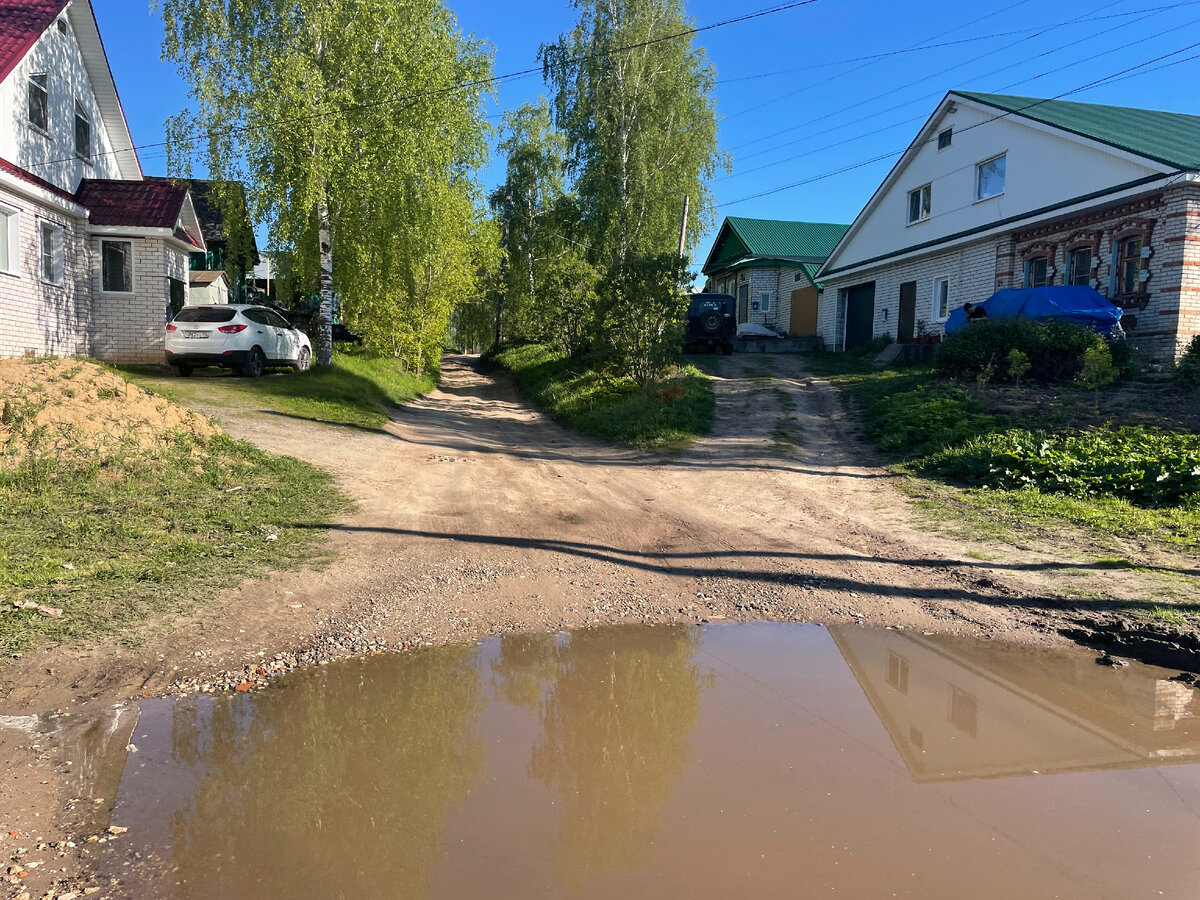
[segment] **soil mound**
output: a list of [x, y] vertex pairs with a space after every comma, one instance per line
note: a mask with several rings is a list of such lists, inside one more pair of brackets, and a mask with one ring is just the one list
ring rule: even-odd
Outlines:
[[93, 363], [72, 359], [34, 360], [0, 360], [0, 467], [12, 467], [32, 457], [48, 457], [85, 462], [130, 451], [149, 452], [167, 447], [184, 437], [203, 443], [220, 432], [218, 426], [200, 414], [127, 382], [124, 378]]

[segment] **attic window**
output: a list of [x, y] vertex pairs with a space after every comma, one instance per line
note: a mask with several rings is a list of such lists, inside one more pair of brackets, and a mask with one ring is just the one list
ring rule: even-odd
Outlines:
[[931, 185], [926, 185], [908, 193], [908, 220], [910, 224], [928, 219], [931, 214]]
[[67, 24], [64, 19], [59, 18], [56, 23], [59, 33], [63, 35], [67, 35], [68, 31]]
[[35, 74], [29, 76], [28, 93], [28, 110], [29, 124], [34, 128], [42, 132], [48, 132], [48, 74]]
[[952, 143], [952, 137], [953, 129], [949, 128], [939, 133], [938, 138], [938, 150], [940, 151], [949, 148]]
[[78, 158], [88, 160], [91, 155], [91, 145], [90, 120], [81, 104], [76, 100], [75, 105], [75, 153]]

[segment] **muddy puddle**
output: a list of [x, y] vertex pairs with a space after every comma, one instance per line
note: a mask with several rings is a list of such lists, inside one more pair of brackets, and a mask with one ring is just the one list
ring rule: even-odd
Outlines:
[[1200, 897], [1200, 694], [1156, 668], [1102, 668], [1088, 652], [1051, 653], [907, 632], [773, 624], [622, 628], [528, 636], [342, 663], [287, 677], [257, 694], [150, 701], [90, 725], [79, 755], [80, 795], [116, 797], [108, 823], [130, 831], [98, 849], [101, 881], [122, 880], [104, 896], [206, 898], [912, 897], [947, 898]]

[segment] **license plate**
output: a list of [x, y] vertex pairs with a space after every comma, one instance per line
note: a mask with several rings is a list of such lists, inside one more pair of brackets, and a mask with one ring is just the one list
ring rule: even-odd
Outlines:
[[204, 331], [183, 331], [182, 333], [185, 338], [192, 339], [206, 339], [209, 337], [209, 333]]

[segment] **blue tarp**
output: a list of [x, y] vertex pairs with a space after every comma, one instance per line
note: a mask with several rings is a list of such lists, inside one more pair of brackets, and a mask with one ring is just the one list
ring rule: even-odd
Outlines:
[[[1058, 318], [1082, 324], [1102, 334], [1108, 334], [1120, 321], [1123, 311], [1092, 288], [1085, 286], [1050, 286], [1041, 288], [1000, 290], [978, 305], [985, 310], [989, 318], [1006, 318], [1022, 316], [1032, 319]], [[945, 333], [950, 334], [966, 325], [966, 316], [962, 307], [952, 311], [945, 325]]]

